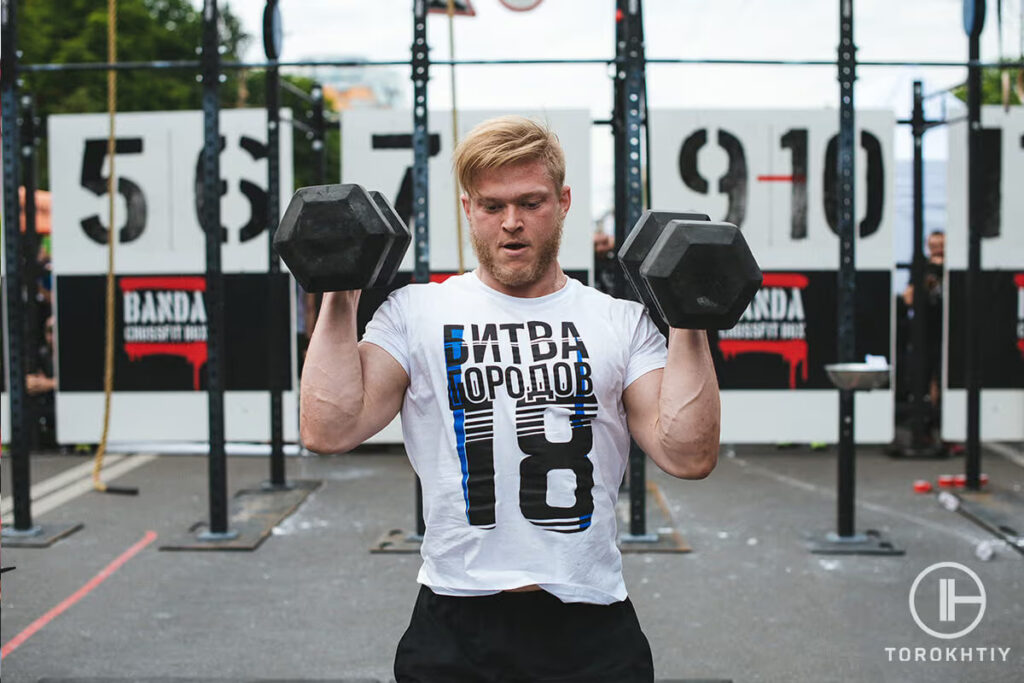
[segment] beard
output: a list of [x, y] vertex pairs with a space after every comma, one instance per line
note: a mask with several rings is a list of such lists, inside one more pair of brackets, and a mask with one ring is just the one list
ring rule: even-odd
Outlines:
[[511, 265], [498, 262], [498, 254], [501, 248], [496, 245], [485, 243], [470, 224], [470, 235], [472, 247], [480, 266], [489, 272], [494, 279], [506, 287], [518, 287], [533, 283], [540, 279], [558, 257], [565, 218], [560, 216], [557, 220], [556, 228], [547, 239], [541, 242], [535, 242], [530, 245], [535, 251], [535, 258], [532, 263], [518, 263]]

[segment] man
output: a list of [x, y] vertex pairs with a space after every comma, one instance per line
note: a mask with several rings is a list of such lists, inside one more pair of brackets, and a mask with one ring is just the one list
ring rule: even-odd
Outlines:
[[614, 235], [598, 230], [593, 234], [594, 262], [594, 287], [600, 291], [610, 294], [614, 294], [616, 273], [621, 271], [616, 259]]
[[[945, 237], [943, 231], [935, 230], [928, 234], [926, 241], [928, 259], [925, 265], [924, 280], [926, 294], [924, 315], [927, 322], [927, 344], [926, 351], [929, 382], [928, 394], [933, 414], [933, 423], [937, 426], [940, 419], [941, 383], [941, 343], [943, 331], [943, 302], [944, 258]], [[912, 281], [906, 287], [903, 293], [903, 302], [908, 310], [914, 307], [914, 287]]]
[[653, 681], [651, 653], [625, 590], [616, 542], [615, 502], [627, 460], [630, 435], [662, 469], [677, 477], [697, 479], [707, 476], [717, 461], [720, 407], [717, 383], [705, 332], [671, 329], [668, 346], [640, 304], [612, 298], [565, 276], [557, 261], [563, 223], [571, 204], [571, 189], [564, 185], [565, 158], [555, 135], [543, 126], [521, 117], [501, 117], [476, 126], [455, 151], [454, 164], [479, 268], [441, 283], [409, 285], [394, 292], [368, 323], [362, 342], [356, 344], [357, 291], [327, 294], [308, 351], [302, 382], [301, 430], [304, 444], [316, 452], [344, 452], [380, 430], [401, 410], [405, 447], [422, 483], [426, 531], [422, 546], [421, 590], [409, 626], [398, 647], [395, 664], [396, 681]]
[[34, 359], [32, 372], [26, 374], [26, 390], [34, 407], [37, 423], [33, 433], [34, 447], [47, 449], [56, 447], [55, 426], [55, 401], [54, 394], [56, 387], [54, 376], [53, 342], [54, 338], [54, 318], [51, 314], [45, 319], [44, 334], [44, 343], [38, 348]]

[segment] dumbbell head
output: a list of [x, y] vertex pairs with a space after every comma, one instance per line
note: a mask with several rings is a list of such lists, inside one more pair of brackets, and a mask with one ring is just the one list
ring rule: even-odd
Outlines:
[[652, 317], [656, 317], [660, 314], [651, 292], [641, 277], [640, 268], [648, 254], [667, 224], [672, 220], [681, 219], [696, 221], [710, 221], [709, 217], [704, 214], [689, 212], [648, 211], [643, 212], [618, 251], [618, 257], [625, 273], [629, 284], [639, 300], [644, 304]]
[[375, 282], [370, 286], [377, 287], [384, 287], [390, 284], [402, 261], [412, 238], [408, 227], [384, 196], [379, 191], [371, 190], [369, 194], [379, 208], [387, 223], [392, 229], [395, 235], [395, 240], [392, 246], [387, 252], [384, 263]]
[[671, 327], [697, 329], [728, 329], [736, 324], [762, 283], [762, 274], [742, 234], [736, 226], [726, 223], [684, 220], [673, 220], [668, 223], [641, 264], [640, 271], [661, 313]]
[[377, 283], [398, 235], [369, 193], [359, 185], [341, 184], [299, 188], [293, 197], [274, 236], [274, 247], [302, 287], [309, 292], [336, 291], [367, 288]]

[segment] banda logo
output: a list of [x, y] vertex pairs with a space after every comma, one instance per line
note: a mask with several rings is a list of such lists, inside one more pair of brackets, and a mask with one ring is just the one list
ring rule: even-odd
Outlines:
[[206, 286], [205, 278], [194, 276], [160, 276], [156, 277], [121, 277], [124, 352], [132, 362], [151, 355], [168, 355], [182, 357], [193, 366], [193, 389], [200, 390], [199, 371], [208, 358], [207, 339], [207, 320], [204, 298]]
[[806, 339], [806, 319], [803, 301], [803, 290], [808, 286], [808, 279], [805, 275], [784, 273], [765, 273], [763, 285], [734, 328], [719, 332], [719, 347], [726, 361], [740, 354], [753, 353], [765, 353], [779, 355], [789, 365], [789, 388], [796, 388], [796, 370], [801, 367], [801, 380], [807, 381], [808, 368], [807, 364], [808, 350]]
[[1024, 273], [1018, 273], [1014, 275], [1014, 282], [1017, 288], [1017, 346], [1023, 357], [1024, 355]]

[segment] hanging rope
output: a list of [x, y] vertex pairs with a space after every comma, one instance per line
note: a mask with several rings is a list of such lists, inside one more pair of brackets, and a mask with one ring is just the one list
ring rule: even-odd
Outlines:
[[[1000, 68], [1001, 97], [1005, 113], [1009, 111], [1010, 101], [1010, 72], [1004, 68]], [[1004, 53], [1003, 46], [1003, 0], [997, 0], [997, 52], [999, 60], [1002, 61]]]
[[[454, 0], [447, 0], [447, 13], [449, 25], [449, 44], [450, 58], [452, 62], [450, 71], [452, 112], [452, 150], [458, 145], [459, 139], [458, 112], [456, 94], [454, 31], [454, 17], [455, 7]], [[458, 179], [454, 181], [454, 197], [457, 233], [457, 246], [458, 274], [463, 274], [465, 270], [464, 265], [463, 240], [462, 211]]]
[[[114, 261], [115, 245], [118, 236], [115, 227], [115, 205], [116, 189], [115, 168], [116, 146], [115, 120], [117, 96], [117, 83], [116, 70], [110, 68], [107, 73], [109, 130], [107, 153], [109, 172], [107, 185], [108, 205], [107, 262], [104, 364], [104, 410], [102, 436], [95, 455], [92, 478], [94, 489], [101, 492], [131, 494], [138, 494], [138, 489], [110, 487], [101, 480], [100, 475], [107, 444], [113, 383], [115, 292], [115, 278]], [[116, 64], [117, 13], [116, 0], [108, 0], [108, 63]]]
[[1019, 56], [1021, 64], [1020, 68], [1018, 69], [1015, 88], [1021, 106], [1024, 106], [1024, 0], [1020, 1], [1018, 29], [1019, 31]]
[[[1009, 111], [1012, 101], [1011, 95], [1015, 93], [1020, 105], [1024, 106], [1024, 0], [1019, 0], [1018, 19], [1018, 30], [1019, 56], [1021, 63], [1017, 69], [1000, 68], [1001, 99], [1005, 112]], [[1012, 41], [1012, 3], [1008, 3], [1006, 12], [1009, 19], [1004, 23], [1003, 0], [997, 0], [997, 33], [998, 41], [997, 48], [1000, 61], [1008, 61], [1007, 54], [1010, 48], [1004, 51], [1004, 34], [1006, 41]], [[1013, 74], [1015, 70], [1016, 78], [1014, 83]]]

